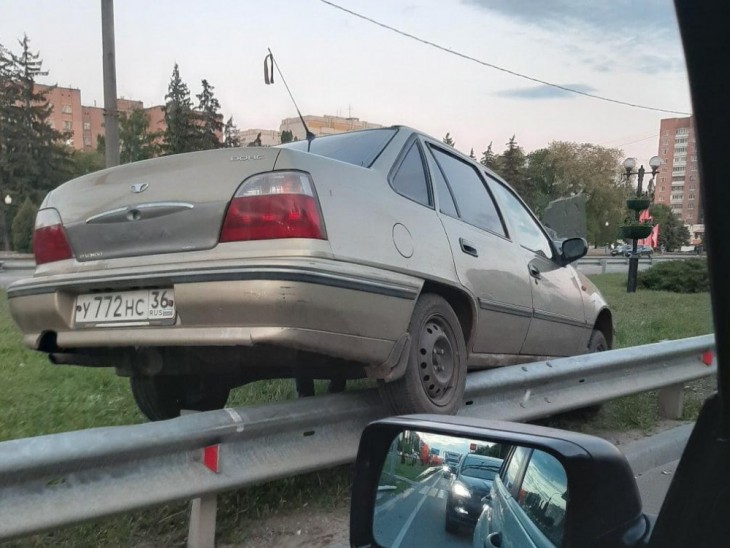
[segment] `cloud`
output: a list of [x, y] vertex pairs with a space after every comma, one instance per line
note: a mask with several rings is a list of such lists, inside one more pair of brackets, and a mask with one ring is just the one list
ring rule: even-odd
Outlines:
[[[581, 95], [547, 85], [540, 85], [529, 87], [509, 89], [496, 92], [495, 95], [502, 97], [519, 99], [534, 100], [557, 99], [566, 99], [579, 97]], [[574, 89], [581, 92], [588, 93], [594, 93], [596, 89], [586, 84], [565, 84], [564, 87]]]
[[575, 27], [590, 27], [594, 30], [609, 32], [606, 38], [619, 36], [623, 33], [632, 33], [638, 30], [642, 32], [647, 31], [647, 38], [655, 39], [658, 33], [678, 34], [672, 0], [613, 0], [609, 2], [586, 2], [582, 0], [553, 0], [548, 2], [529, 0], [461, 0], [466, 4], [476, 6], [528, 24], [553, 30], [558, 30], [566, 26]]
[[601, 2], [580, 0], [553, 0], [549, 2], [530, 0], [461, 0], [464, 4], [474, 6], [487, 12], [505, 17], [528, 27], [536, 28], [559, 36], [563, 48], [597, 72], [609, 72], [620, 66], [627, 69], [652, 74], [665, 71], [680, 72], [684, 70], [681, 43], [672, 0], [614, 0]]

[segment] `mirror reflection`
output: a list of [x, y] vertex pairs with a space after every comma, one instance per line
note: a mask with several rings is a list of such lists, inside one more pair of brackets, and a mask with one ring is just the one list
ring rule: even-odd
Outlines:
[[381, 472], [374, 512], [374, 537], [379, 544], [390, 548], [424, 546], [472, 546], [481, 548], [495, 546], [558, 546], [562, 544], [568, 494], [566, 471], [558, 460], [546, 452], [525, 447], [415, 431], [403, 431], [393, 441]]

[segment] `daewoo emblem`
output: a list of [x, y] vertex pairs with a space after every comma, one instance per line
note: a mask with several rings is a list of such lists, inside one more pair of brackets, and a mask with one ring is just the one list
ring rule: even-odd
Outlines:
[[138, 183], [131, 185], [131, 191], [134, 193], [140, 193], [144, 191], [149, 187], [148, 183]]

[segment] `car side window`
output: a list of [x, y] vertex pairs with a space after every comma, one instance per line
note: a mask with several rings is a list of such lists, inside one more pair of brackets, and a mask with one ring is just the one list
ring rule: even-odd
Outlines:
[[429, 169], [433, 186], [438, 199], [439, 209], [440, 212], [458, 219], [459, 215], [453, 197], [446, 181], [432, 154], [428, 151], [426, 154]]
[[495, 193], [502, 207], [502, 211], [509, 220], [510, 225], [518, 232], [517, 237], [521, 245], [530, 250], [547, 258], [553, 258], [553, 250], [548, 239], [530, 213], [514, 194], [503, 185], [495, 181], [491, 181], [491, 187]]
[[535, 450], [532, 454], [524, 475], [517, 499], [518, 504], [532, 523], [556, 546], [561, 546], [566, 510], [568, 488], [565, 470], [556, 458], [543, 451]]
[[531, 450], [528, 447], [515, 447], [510, 459], [509, 464], [503, 473], [503, 477], [502, 479], [505, 486], [508, 491], [513, 492], [513, 488], [519, 480], [519, 475], [526, 458]]
[[392, 178], [392, 185], [396, 192], [417, 202], [427, 206], [431, 206], [432, 202], [427, 182], [422, 158], [416, 142], [413, 142], [399, 166], [395, 174]]
[[460, 218], [468, 223], [480, 228], [502, 236], [506, 235], [503, 225], [495, 204], [480, 175], [476, 168], [465, 162], [437, 148], [431, 148], [437, 163], [441, 170], [453, 193], [454, 199], [458, 208]]

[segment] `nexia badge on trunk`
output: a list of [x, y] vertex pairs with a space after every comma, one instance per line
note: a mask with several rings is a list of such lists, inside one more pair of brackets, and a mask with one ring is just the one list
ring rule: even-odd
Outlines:
[[131, 191], [134, 193], [140, 193], [144, 191], [149, 187], [148, 183], [138, 183], [131, 185]]

